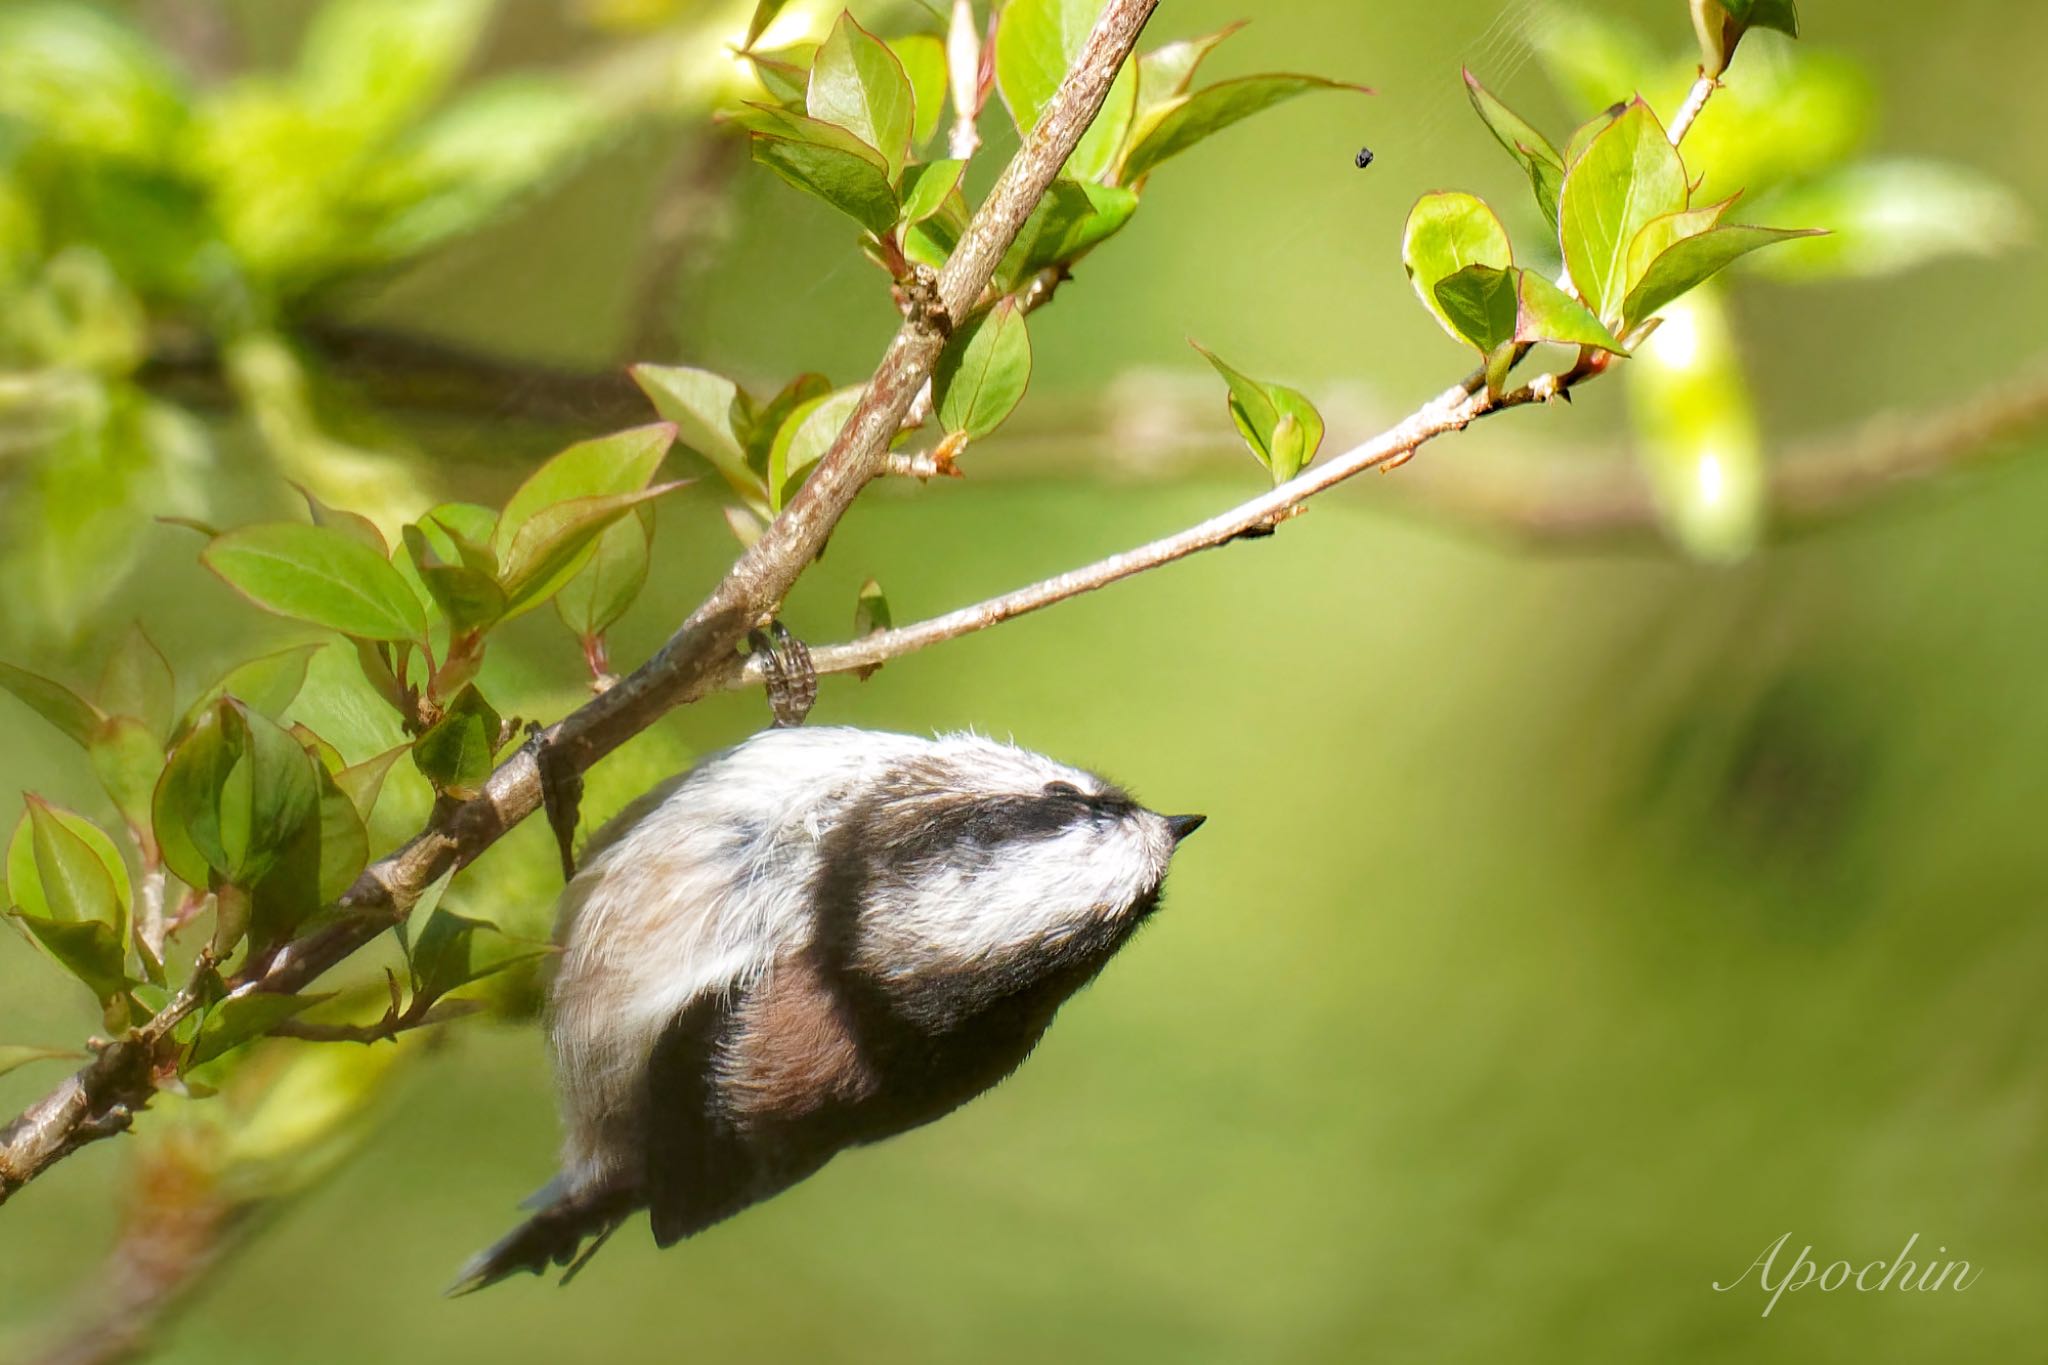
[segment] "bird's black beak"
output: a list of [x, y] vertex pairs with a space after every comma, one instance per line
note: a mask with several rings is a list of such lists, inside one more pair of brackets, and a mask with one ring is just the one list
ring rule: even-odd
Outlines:
[[1164, 817], [1176, 845], [1204, 824], [1207, 816], [1198, 814], [1192, 815], [1177, 815]]

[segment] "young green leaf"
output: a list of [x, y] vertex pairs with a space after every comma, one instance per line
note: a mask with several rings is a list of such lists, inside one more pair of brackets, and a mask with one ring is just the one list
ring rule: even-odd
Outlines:
[[735, 422], [744, 448], [746, 467], [758, 497], [752, 502], [760, 507], [766, 507], [765, 477], [772, 448], [789, 416], [802, 406], [833, 392], [833, 386], [823, 374], [805, 373], [795, 377], [765, 404], [755, 410], [744, 394], [740, 395], [740, 405], [748, 410], [749, 418]]
[[1718, 226], [1722, 218], [1735, 201], [1731, 198], [1699, 208], [1691, 208], [1654, 219], [1644, 226], [1630, 245], [1627, 271], [1630, 279], [1639, 281], [1655, 259], [1680, 240], [1700, 234]]
[[1060, 178], [1034, 208], [995, 273], [999, 287], [1009, 293], [1037, 271], [1056, 265], [1070, 265], [1124, 227], [1138, 207], [1138, 196], [1129, 189]]
[[126, 969], [126, 943], [111, 926], [98, 921], [70, 922], [38, 917], [17, 909], [8, 912], [52, 959], [88, 987], [113, 1018], [116, 1005], [129, 985]]
[[1603, 132], [1625, 113], [1630, 106], [1625, 102], [1619, 102], [1607, 107], [1576, 129], [1568, 143], [1563, 155], [1567, 170], [1580, 159], [1596, 137]]
[[901, 207], [887, 157], [838, 125], [772, 106], [749, 104], [728, 119], [753, 133], [753, 158], [797, 187], [819, 197], [879, 236], [894, 226]]
[[332, 997], [325, 995], [293, 995], [252, 991], [220, 1000], [205, 1013], [183, 1062], [181, 1071], [190, 1071], [268, 1033], [272, 1028], [315, 1004]]
[[0, 684], [81, 747], [89, 747], [92, 737], [105, 718], [96, 706], [55, 681], [8, 664], [0, 663]]
[[1133, 131], [1131, 148], [1118, 175], [1123, 183], [1134, 183], [1162, 163], [1233, 124], [1311, 90], [1341, 90], [1370, 93], [1365, 87], [1306, 75], [1276, 73], [1247, 76], [1219, 82], [1170, 101], [1151, 112], [1146, 125]]
[[966, 165], [963, 160], [942, 160], [925, 165], [910, 168], [906, 173], [902, 211], [903, 222], [910, 224], [919, 223], [943, 211], [958, 188]]
[[488, 627], [504, 615], [508, 605], [505, 591], [490, 573], [463, 563], [448, 563], [430, 542], [421, 525], [406, 525], [402, 533], [407, 554], [417, 575], [453, 631], [463, 633]]
[[355, 512], [331, 507], [302, 485], [293, 484], [308, 505], [310, 519], [315, 525], [342, 532], [358, 540], [381, 556], [389, 557], [389, 547], [375, 523]]
[[1245, 26], [1245, 21], [1236, 21], [1214, 32], [1194, 38], [1175, 41], [1143, 54], [1139, 58], [1138, 102], [1134, 122], [1134, 127], [1143, 128], [1154, 111], [1187, 91], [1200, 65], [1215, 48]]
[[629, 372], [663, 418], [675, 426], [679, 443], [708, 461], [740, 496], [765, 503], [765, 493], [758, 473], [749, 467], [735, 417], [742, 394], [732, 380], [702, 369], [641, 364]]
[[216, 700], [187, 722], [186, 732], [173, 749], [153, 794], [152, 817], [156, 840], [164, 862], [173, 874], [194, 888], [208, 888], [216, 870], [229, 862], [221, 833], [221, 793], [241, 756], [238, 731], [232, 734], [224, 717], [233, 711], [228, 702]]
[[398, 758], [408, 752], [410, 745], [398, 745], [361, 763], [345, 767], [333, 775], [336, 787], [350, 800], [362, 821], [366, 823], [370, 820], [388, 773]]
[[1617, 355], [1629, 354], [1618, 339], [1591, 311], [1543, 275], [1534, 270], [1518, 269], [1517, 318], [1514, 339], [1519, 345], [1543, 342], [1604, 350]]
[[175, 716], [175, 681], [171, 666], [140, 626], [131, 623], [109, 657], [101, 678], [95, 702], [106, 715], [132, 717], [160, 739], [167, 737]]
[[125, 864], [111, 839], [89, 819], [25, 793], [26, 808], [7, 849], [8, 899], [28, 914], [62, 923], [95, 922], [108, 924], [125, 943], [133, 892]]
[[1412, 209], [1404, 228], [1403, 266], [1422, 303], [1454, 339], [1471, 342], [1471, 335], [1450, 314], [1439, 297], [1439, 284], [1470, 266], [1485, 266], [1501, 272], [1513, 267], [1512, 245], [1505, 228], [1489, 206], [1476, 196], [1460, 192], [1437, 192], [1423, 196]]
[[844, 10], [813, 59], [805, 106], [810, 117], [842, 128], [882, 156], [890, 182], [899, 178], [908, 157], [916, 120], [915, 96], [908, 74], [891, 48], [868, 32]]
[[131, 716], [114, 716], [96, 732], [88, 752], [96, 776], [125, 821], [147, 848], [153, 848], [150, 811], [154, 788], [164, 766], [164, 743], [141, 721]]
[[769, 53], [749, 52], [745, 54], [763, 88], [779, 106], [800, 112], [804, 107], [809, 81], [811, 63], [815, 57], [816, 44], [809, 44]]
[[888, 40], [887, 45], [904, 69], [914, 94], [915, 120], [911, 138], [913, 149], [922, 149], [935, 134], [947, 106], [948, 90], [948, 70], [944, 44], [937, 36], [930, 34], [913, 34]]
[[432, 1001], [454, 990], [517, 965], [547, 955], [549, 948], [512, 939], [491, 923], [437, 908], [423, 924], [412, 950], [411, 961], [414, 991], [420, 998]]
[[1623, 302], [1634, 284], [1628, 275], [1630, 246], [1642, 229], [1654, 219], [1686, 209], [1689, 193], [1685, 169], [1654, 113], [1639, 99], [1594, 139], [1567, 174], [1561, 202], [1560, 233], [1564, 260], [1579, 297], [1606, 323], [1619, 322]]
[[464, 688], [450, 703], [442, 719], [421, 735], [411, 748], [414, 764], [438, 792], [465, 799], [476, 794], [492, 771], [502, 729], [502, 718], [473, 686]]
[[1632, 328], [1748, 253], [1776, 243], [1817, 234], [1816, 230], [1792, 230], [1745, 226], [1717, 227], [1676, 241], [1653, 260], [1624, 301], [1621, 310], [1625, 328]]
[[508, 591], [512, 578], [512, 547], [530, 520], [544, 510], [568, 501], [635, 492], [646, 487], [679, 434], [676, 424], [663, 422], [577, 443], [556, 454], [531, 475], [508, 500], [494, 530], [492, 548]]
[[853, 631], [855, 639], [893, 628], [893, 616], [887, 599], [878, 581], [871, 578], [863, 583], [857, 595]]
[[1524, 168], [1540, 207], [1554, 228], [1559, 217], [1559, 206], [1566, 166], [1563, 157], [1543, 133], [1511, 110], [1488, 91], [1468, 68], [1462, 73], [1475, 109], [1499, 142]]
[[1021, 401], [1028, 385], [1032, 364], [1032, 351], [1024, 315], [1014, 299], [1006, 297], [948, 340], [932, 375], [934, 408], [945, 431], [979, 439], [995, 431]]
[[1225, 380], [1229, 390], [1228, 409], [1234, 425], [1254, 455], [1267, 467], [1276, 486], [1291, 479], [1313, 460], [1324, 437], [1324, 422], [1314, 405], [1296, 389], [1256, 380], [1240, 372], [1197, 343], [1195, 347]]
[[395, 567], [361, 542], [341, 532], [311, 525], [273, 523], [245, 527], [215, 539], [201, 554], [202, 563], [243, 596], [265, 610], [362, 639], [394, 641], [423, 639], [427, 627], [420, 602]]
[[[1012, 0], [1002, 8], [995, 37], [994, 68], [997, 86], [1020, 134], [1028, 135], [1036, 126], [1065, 75], [1082, 50], [1102, 7], [1101, 0]], [[1100, 111], [1064, 169], [1066, 174], [1080, 181], [1096, 181], [1111, 169], [1127, 138], [1137, 107], [1137, 74], [1128, 62], [1116, 77]]]
[[779, 513], [811, 467], [824, 456], [858, 405], [865, 387], [855, 385], [805, 403], [794, 409], [783, 423], [770, 450], [767, 473], [771, 513]]
[[555, 608], [564, 625], [582, 641], [601, 635], [627, 611], [645, 583], [649, 569], [650, 548], [654, 525], [653, 507], [642, 504], [632, 516], [622, 517], [601, 535], [589, 563], [555, 595]]
[[229, 695], [259, 713], [274, 719], [280, 717], [302, 691], [312, 656], [326, 646], [316, 643], [298, 646], [259, 657], [233, 667], [195, 701], [177, 727], [177, 735], [182, 735], [221, 698]]
[[506, 617], [516, 616], [550, 598], [580, 572], [594, 552], [596, 540], [609, 527], [641, 505], [686, 485], [689, 481], [675, 481], [629, 492], [574, 499], [544, 509], [529, 517], [509, 547], [502, 578], [507, 601]]

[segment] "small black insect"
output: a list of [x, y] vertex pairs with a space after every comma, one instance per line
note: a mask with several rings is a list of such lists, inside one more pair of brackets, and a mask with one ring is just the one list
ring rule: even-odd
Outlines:
[[1368, 147], [1362, 147], [1358, 152], [1355, 159], [1355, 163], [1358, 169], [1363, 170], [1372, 165], [1375, 159], [1375, 153]]

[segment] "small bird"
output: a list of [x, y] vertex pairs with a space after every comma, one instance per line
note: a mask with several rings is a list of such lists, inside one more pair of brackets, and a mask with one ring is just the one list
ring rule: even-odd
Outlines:
[[665, 1248], [807, 1178], [843, 1149], [880, 1140], [935, 1120], [1003, 1080], [1025, 1060], [1064, 1001], [1090, 981], [1156, 908], [1171, 854], [1205, 817], [1155, 815], [1107, 781], [1011, 745], [967, 735], [929, 739], [846, 727], [768, 730], [648, 792], [598, 832], [561, 901], [546, 1020], [567, 1132], [561, 1174], [529, 1203], [534, 1216], [466, 1266], [450, 1293], [471, 1292], [519, 1271], [577, 1270], [627, 1217], [647, 1208], [655, 1242]]

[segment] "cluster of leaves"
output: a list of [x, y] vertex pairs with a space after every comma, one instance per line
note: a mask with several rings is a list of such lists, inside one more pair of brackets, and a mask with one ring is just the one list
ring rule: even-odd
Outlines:
[[[189, 980], [207, 1006], [181, 1034], [183, 1066], [199, 1066], [321, 1001], [319, 997], [223, 993], [218, 967], [239, 951], [256, 961], [332, 910], [369, 861], [369, 818], [392, 766], [404, 755], [442, 798], [474, 794], [515, 732], [477, 686], [491, 629], [550, 600], [590, 660], [602, 659], [604, 630], [628, 608], [645, 580], [654, 499], [680, 485], [653, 481], [676, 433], [663, 423], [572, 446], [545, 463], [500, 508], [443, 503], [406, 527], [394, 548], [368, 519], [308, 497], [312, 522], [264, 523], [210, 536], [201, 560], [236, 591], [267, 611], [341, 634], [354, 648], [370, 688], [394, 709], [408, 742], [354, 764], [305, 724], [284, 719], [305, 682], [315, 643], [239, 665], [180, 709], [172, 667], [139, 628], [124, 637], [91, 698], [49, 678], [0, 664], [0, 683], [82, 747], [124, 824], [150, 907], [138, 916], [136, 881], [116, 844], [86, 817], [31, 796], [6, 856], [9, 914], [46, 954], [88, 987], [117, 1032], [151, 1015], [167, 1001], [166, 944], [186, 925], [210, 916], [211, 932]], [[496, 941], [489, 926], [437, 907], [438, 891], [412, 912], [410, 1003], [387, 1013], [392, 1025], [414, 1026], [450, 1016], [434, 1007], [446, 994], [532, 954]]]
[[[0, 375], [0, 435], [37, 453], [13, 494], [8, 568], [24, 586], [14, 609], [49, 630], [86, 616], [117, 581], [149, 513], [202, 511], [211, 447], [203, 426], [179, 408], [145, 394], [138, 381], [154, 338], [167, 332], [231, 354], [302, 312], [339, 281], [406, 261], [479, 227], [564, 172], [622, 122], [620, 96], [573, 74], [516, 73], [455, 89], [482, 37], [496, 0], [329, 0], [314, 14], [292, 67], [201, 82], [122, 17], [76, 0], [20, 0], [0, 8]], [[252, 410], [268, 395], [244, 389]]]
[[[749, 134], [756, 160], [860, 223], [864, 251], [907, 287], [918, 268], [941, 268], [971, 218], [965, 159], [924, 157], [948, 110], [971, 122], [998, 91], [1022, 137], [1034, 131], [1095, 22], [1100, 0], [1014, 0], [1003, 6], [987, 46], [948, 44], [932, 32], [880, 39], [843, 12], [822, 42], [763, 52], [750, 49], [782, 6], [770, 0], [757, 8], [747, 53], [769, 98], [727, 115]], [[1026, 317], [1085, 256], [1131, 222], [1148, 178], [1161, 164], [1247, 117], [1313, 89], [1357, 89], [1315, 76], [1269, 72], [1194, 86], [1203, 60], [1237, 29], [1233, 27], [1145, 52], [1120, 71], [1096, 120], [1001, 262], [987, 295], [956, 328], [934, 373], [932, 410], [944, 435], [932, 454], [936, 468], [948, 471], [968, 443], [996, 431], [1025, 394], [1033, 361]], [[757, 403], [730, 381], [700, 370], [642, 367], [636, 374], [662, 412], [724, 477], [745, 508], [736, 521], [744, 537], [781, 506], [827, 447], [859, 396], [812, 375], [801, 376], [766, 403]], [[1305, 463], [1301, 431], [1280, 434], [1274, 466]], [[1271, 404], [1260, 394], [1246, 404], [1257, 421]]]

